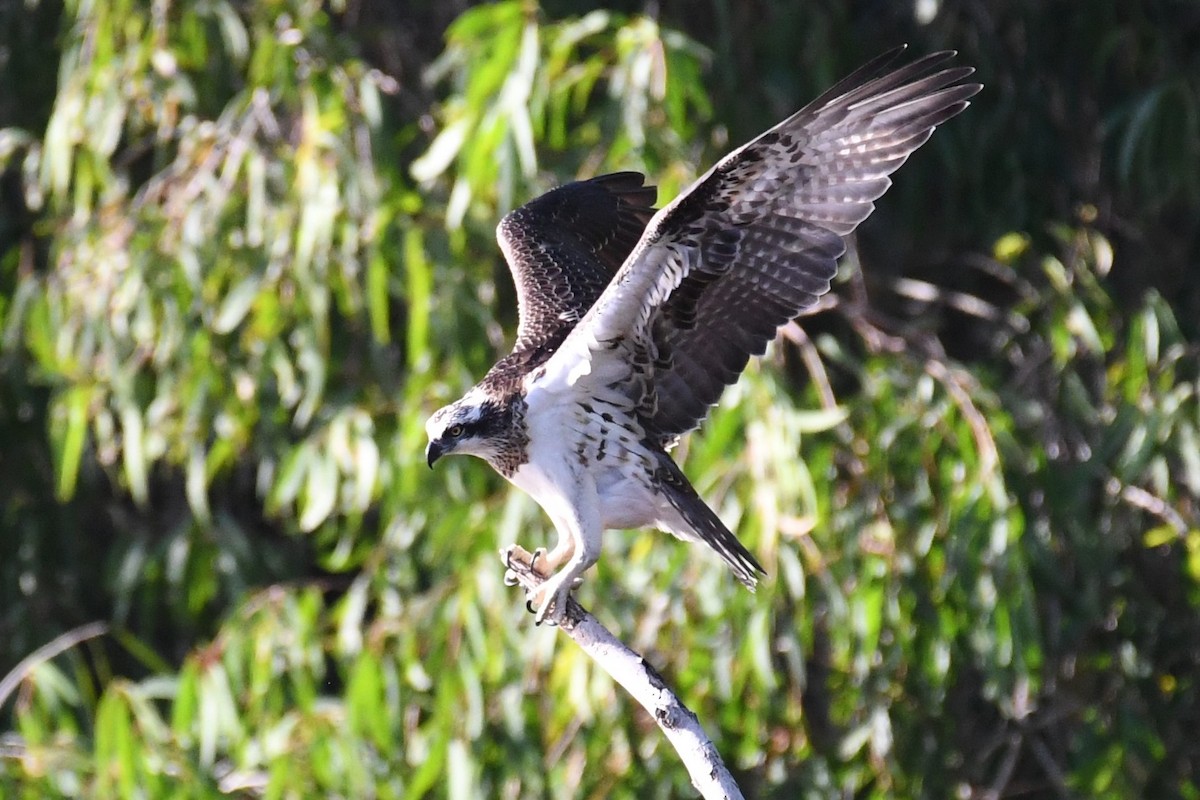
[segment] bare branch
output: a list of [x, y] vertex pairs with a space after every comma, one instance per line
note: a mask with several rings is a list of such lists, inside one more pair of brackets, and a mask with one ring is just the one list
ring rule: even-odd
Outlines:
[[[744, 800], [744, 797], [694, 713], [683, 704], [655, 669], [640, 655], [628, 647], [571, 597], [560, 628], [588, 655], [644, 707], [676, 750], [688, 771], [693, 784], [705, 800]], [[501, 550], [501, 557], [507, 569], [506, 583], [510, 575], [528, 594], [542, 584], [545, 578], [520, 558], [512, 557], [510, 549]]]
[[994, 472], [999, 463], [998, 451], [989, 424], [972, 400], [969, 390], [963, 385], [963, 381], [971, 379], [961, 370], [952, 369], [944, 360], [931, 358], [925, 362], [925, 372], [943, 385], [972, 430], [981, 459], [981, 472], [989, 475]]
[[1109, 478], [1106, 487], [1110, 494], [1119, 496], [1126, 503], [1158, 517], [1174, 529], [1179, 537], [1183, 537], [1188, 533], [1189, 525], [1182, 515], [1160, 497], [1136, 485], [1123, 484], [1119, 479], [1114, 476]]
[[837, 409], [837, 401], [823, 363], [815, 345], [802, 327], [793, 320], [785, 325], [782, 329], [782, 335], [798, 347], [802, 359], [820, 394], [823, 408], [827, 410]]
[[36, 650], [17, 664], [0, 682], [0, 707], [2, 707], [9, 696], [36, 667], [82, 642], [102, 635], [108, 632], [108, 625], [103, 622], [92, 622], [62, 634]]

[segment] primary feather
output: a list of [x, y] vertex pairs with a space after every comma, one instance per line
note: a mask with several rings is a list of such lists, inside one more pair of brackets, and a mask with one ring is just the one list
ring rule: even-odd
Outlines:
[[631, 340], [635, 348], [653, 351], [657, 365], [640, 411], [650, 431], [664, 443], [698, 425], [726, 387], [738, 378], [750, 356], [761, 354], [778, 329], [828, 291], [848, 235], [868, 216], [891, 182], [889, 177], [943, 122], [961, 112], [981, 85], [961, 82], [974, 71], [968, 67], [938, 69], [954, 56], [952, 52], [935, 53], [888, 73], [884, 70], [902, 50], [898, 49], [865, 65], [788, 119], [733, 152], [655, 216], [625, 264], [574, 331], [559, 360], [606, 358], [600, 343], [619, 337]]

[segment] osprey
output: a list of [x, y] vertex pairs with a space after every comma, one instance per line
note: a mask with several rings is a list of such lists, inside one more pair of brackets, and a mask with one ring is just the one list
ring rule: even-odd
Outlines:
[[845, 241], [890, 185], [889, 176], [944, 122], [963, 111], [981, 85], [963, 82], [974, 69], [945, 66], [955, 52], [935, 53], [888, 72], [901, 47], [871, 61], [786, 120], [728, 155], [665, 208], [654, 211], [655, 191], [639, 173], [623, 172], [561, 186], [508, 214], [498, 226], [497, 238], [514, 278], [520, 310], [516, 346], [458, 401], [437, 411], [427, 422], [429, 466], [446, 453], [465, 453], [483, 458], [512, 483], [532, 496], [550, 516], [559, 534], [556, 547], [530, 554], [515, 545], [506, 551], [547, 578], [529, 598], [538, 621], [561, 622], [569, 592], [600, 555], [602, 530], [653, 527], [711, 546], [750, 590], [764, 569], [699, 496], [667, 451], [680, 436], [698, 425], [728, 385], [736, 381], [751, 355], [761, 355], [777, 330], [828, 291]]

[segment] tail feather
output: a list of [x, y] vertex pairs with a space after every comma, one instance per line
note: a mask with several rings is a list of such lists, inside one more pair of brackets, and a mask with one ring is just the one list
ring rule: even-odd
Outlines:
[[765, 575], [765, 571], [753, 556], [700, 497], [681, 470], [666, 453], [661, 451], [657, 454], [658, 466], [654, 475], [659, 490], [684, 520], [694, 535], [713, 549], [729, 565], [737, 579], [751, 591], [756, 588], [759, 573]]

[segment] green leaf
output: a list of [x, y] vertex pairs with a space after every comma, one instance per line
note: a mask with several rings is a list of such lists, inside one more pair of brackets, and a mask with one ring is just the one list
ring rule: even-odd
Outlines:
[[1200, 529], [1192, 529], [1187, 534], [1185, 538], [1186, 556], [1186, 566], [1187, 572], [1193, 582], [1200, 585]]
[[409, 316], [406, 342], [408, 363], [413, 366], [421, 365], [423, 355], [429, 351], [429, 324], [433, 293], [433, 278], [431, 265], [425, 255], [424, 240], [421, 230], [415, 227], [404, 230], [404, 259], [408, 308]]
[[993, 255], [997, 260], [1007, 264], [1012, 264], [1026, 252], [1028, 251], [1031, 245], [1031, 240], [1026, 234], [1018, 232], [1010, 232], [1000, 237], [993, 246]]
[[57, 400], [55, 410], [66, 412], [55, 417], [65, 416], [64, 420], [56, 424], [51, 433], [55, 456], [57, 480], [57, 496], [60, 501], [69, 500], [75, 492], [83, 450], [87, 439], [88, 410], [93, 394], [92, 389], [84, 384], [68, 388]]
[[390, 753], [394, 750], [387, 704], [383, 691], [382, 669], [378, 659], [372, 652], [362, 652], [352, 667], [346, 690], [348, 720], [352, 729], [368, 735], [381, 751]]
[[260, 290], [262, 279], [259, 275], [253, 274], [244, 278], [232, 289], [227, 293], [219, 309], [212, 326], [214, 331], [219, 334], [226, 334], [231, 332], [242, 322], [252, 305]]
[[1143, 545], [1148, 548], [1153, 548], [1168, 544], [1175, 542], [1179, 539], [1179, 535], [1173, 526], [1165, 524], [1152, 528], [1143, 534]]
[[798, 433], [806, 434], [823, 432], [835, 428], [847, 419], [849, 414], [848, 409], [838, 406], [838, 407], [807, 411], [796, 411], [789, 414], [789, 419]]
[[471, 127], [472, 119], [462, 118], [444, 128], [435, 138], [426, 152], [412, 163], [410, 171], [414, 179], [420, 182], [429, 182], [441, 175], [447, 170], [462, 149]]
[[329, 517], [335, 506], [339, 485], [337, 468], [332, 458], [327, 454], [315, 454], [308, 466], [304, 492], [301, 498], [299, 525], [301, 530], [307, 532], [313, 531]]
[[138, 506], [146, 506], [148, 499], [147, 460], [144, 444], [142, 415], [138, 409], [126, 404], [121, 410], [120, 416], [123, 436], [122, 453], [125, 474], [132, 497]]
[[206, 461], [206, 454], [201, 444], [197, 442], [191, 446], [185, 472], [185, 493], [189, 507], [199, 522], [206, 524], [211, 521], [211, 513], [208, 502], [208, 487]]
[[368, 311], [372, 334], [378, 344], [387, 344], [391, 343], [390, 328], [389, 288], [390, 270], [388, 262], [380, 253], [375, 252], [368, 261], [366, 294]]

